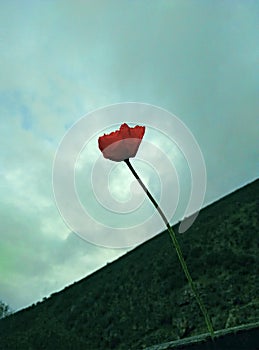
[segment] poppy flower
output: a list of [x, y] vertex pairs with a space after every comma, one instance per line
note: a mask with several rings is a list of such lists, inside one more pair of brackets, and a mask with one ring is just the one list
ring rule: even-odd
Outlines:
[[98, 139], [99, 148], [103, 154], [105, 158], [118, 162], [123, 161], [132, 157], [135, 157], [145, 132], [145, 126], [136, 126], [132, 128], [125, 123], [120, 126], [120, 129], [107, 135], [105, 134]]
[[159, 205], [144, 184], [130, 162], [129, 158], [134, 157], [136, 154], [145, 132], [145, 126], [136, 126], [132, 128], [125, 123], [120, 126], [120, 129], [107, 135], [105, 134], [98, 139], [99, 148], [105, 158], [115, 161], [124, 161], [150, 200], [157, 210], [163, 220], [164, 221], [177, 253], [180, 262], [191, 289], [196, 298], [197, 301], [204, 316], [207, 327], [213, 340], [214, 334], [213, 326], [206, 309], [196, 289], [184, 258], [176, 236], [165, 215]]

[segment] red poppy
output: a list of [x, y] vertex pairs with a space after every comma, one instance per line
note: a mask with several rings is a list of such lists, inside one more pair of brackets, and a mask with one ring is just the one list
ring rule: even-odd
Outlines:
[[136, 126], [132, 128], [125, 123], [120, 126], [120, 129], [107, 135], [105, 134], [98, 139], [99, 148], [102, 152], [104, 157], [111, 160], [119, 162], [130, 158], [135, 156], [138, 150], [140, 144], [145, 132], [145, 126]]

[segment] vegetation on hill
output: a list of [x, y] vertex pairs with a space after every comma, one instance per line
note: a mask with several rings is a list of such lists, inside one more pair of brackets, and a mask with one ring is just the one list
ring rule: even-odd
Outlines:
[[0, 300], [0, 319], [6, 317], [10, 315], [12, 311], [11, 310], [9, 306], [7, 304]]
[[[42, 302], [14, 314], [0, 321], [0, 349], [87, 349], [91, 350], [104, 349], [141, 349], [151, 345], [202, 333], [207, 331], [204, 319], [186, 281], [168, 234], [164, 232], [133, 250], [121, 258], [94, 273]], [[256, 281], [258, 270], [258, 207], [259, 179], [207, 207], [201, 211], [193, 226], [184, 234], [176, 234], [191, 273], [216, 330], [256, 321], [259, 317]]]

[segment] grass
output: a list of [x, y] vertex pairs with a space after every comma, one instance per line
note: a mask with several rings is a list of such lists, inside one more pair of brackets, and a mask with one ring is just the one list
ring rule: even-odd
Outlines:
[[[163, 232], [130, 252], [121, 258], [39, 303], [16, 313], [0, 321], [0, 343], [3, 349], [99, 349], [138, 350], [155, 344], [164, 343], [199, 335], [207, 332], [203, 316], [190, 290], [167, 232]], [[211, 318], [215, 331], [259, 321], [256, 279], [258, 272], [258, 205], [259, 179], [203, 209], [192, 227], [185, 234], [176, 234], [195, 284]], [[177, 226], [173, 229], [178, 232]]]

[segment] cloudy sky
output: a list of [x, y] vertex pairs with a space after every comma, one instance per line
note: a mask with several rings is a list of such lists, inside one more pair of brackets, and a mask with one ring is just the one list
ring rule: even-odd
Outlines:
[[[56, 152], [64, 135], [72, 135], [73, 126], [82, 118], [94, 124], [93, 132], [72, 168], [69, 163], [72, 152], [68, 151], [68, 169], [75, 169], [75, 181], [80, 202], [93, 221], [88, 221], [86, 236], [99, 237], [107, 226], [110, 232], [118, 226], [130, 229], [136, 223], [139, 234], [144, 239], [146, 230], [153, 235], [159, 232], [158, 228], [144, 218], [155, 215], [123, 163], [112, 166], [110, 162], [101, 158], [97, 146], [98, 135], [125, 121], [123, 114], [120, 121], [111, 116], [92, 112], [108, 105], [126, 102], [140, 102], [160, 107], [177, 116], [191, 132], [200, 146], [207, 168], [207, 186], [204, 205], [250, 182], [258, 176], [258, 70], [258, 44], [259, 2], [251, 0], [220, 1], [204, 0], [109, 0], [105, 1], [71, 0], [1, 0], [1, 7], [1, 134], [0, 165], [1, 178], [0, 285], [0, 298], [16, 310], [31, 304], [79, 279], [125, 253], [127, 249], [109, 248], [90, 243], [74, 234], [56, 204], [52, 183], [52, 170]], [[151, 127], [146, 131], [145, 139], [138, 157], [134, 161], [145, 182], [157, 197], [161, 196], [160, 185], [172, 189], [179, 182], [179, 192], [172, 192], [186, 203], [190, 187], [190, 175], [181, 150], [173, 143], [168, 146], [168, 135], [173, 134], [174, 122], [171, 129], [161, 122], [163, 131], [167, 130], [167, 136]], [[159, 115], [150, 113], [150, 126], [160, 124]], [[129, 214], [111, 216], [122, 207]], [[67, 203], [70, 199], [66, 191], [66, 181], [61, 179]], [[177, 221], [182, 213], [181, 209], [171, 220]], [[70, 148], [76, 147], [77, 137], [76, 133]], [[115, 207], [107, 208], [115, 198]], [[161, 159], [166, 153], [169, 163]], [[140, 212], [134, 212], [134, 204], [139, 208]], [[152, 152], [147, 152], [150, 142]], [[93, 201], [98, 196], [98, 205]], [[140, 124], [144, 122], [140, 114]], [[103, 205], [101, 214], [99, 203]]]

